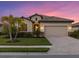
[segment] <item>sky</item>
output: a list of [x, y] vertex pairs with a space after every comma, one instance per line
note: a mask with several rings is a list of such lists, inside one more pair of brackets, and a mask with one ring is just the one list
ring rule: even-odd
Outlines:
[[71, 19], [77, 22], [79, 21], [79, 1], [3, 1], [5, 2], [1, 1], [0, 2], [0, 17], [5, 16], [7, 16], [11, 14], [12, 15], [17, 17], [21, 17], [22, 16], [27, 17], [32, 15], [36, 13], [49, 16], [55, 16], [65, 18]]

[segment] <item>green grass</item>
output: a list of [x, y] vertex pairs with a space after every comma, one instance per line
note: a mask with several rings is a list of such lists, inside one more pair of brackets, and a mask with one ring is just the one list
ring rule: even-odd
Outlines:
[[[9, 38], [5, 38], [0, 36], [0, 45], [7, 45], [5, 46], [10, 45], [8, 46], [13, 45], [21, 45], [19, 46], [23, 45], [27, 46], [38, 45], [51, 45], [51, 43], [45, 38], [17, 38], [18, 41], [16, 42], [8, 42], [11, 40]], [[46, 52], [51, 48], [0, 48], [0, 52]]]
[[49, 49], [50, 48], [0, 48], [0, 52], [47, 52]]
[[51, 45], [51, 43], [45, 38], [17, 38], [18, 41], [16, 42], [7, 42], [10, 41], [9, 38], [4, 38], [0, 37], [0, 45]]

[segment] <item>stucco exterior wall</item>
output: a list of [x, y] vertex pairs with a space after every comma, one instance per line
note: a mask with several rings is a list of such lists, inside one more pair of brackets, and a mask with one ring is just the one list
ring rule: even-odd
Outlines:
[[32, 21], [36, 21], [36, 17], [38, 22], [40, 19], [41, 21], [41, 17], [37, 15], [36, 15], [32, 17], [31, 18]]
[[27, 32], [32, 32], [32, 22], [28, 20], [25, 19], [27, 24]]
[[[36, 23], [38, 23], [39, 20], [41, 20], [41, 17], [37, 15], [33, 16], [32, 15], [31, 20], [34, 21]], [[43, 26], [42, 28], [40, 24], [40, 31], [42, 32], [45, 31], [41, 29], [43, 29]], [[27, 27], [32, 27], [31, 24]], [[27, 30], [33, 29], [31, 28]]]
[[45, 31], [44, 26], [45, 25], [40, 23], [40, 31], [43, 32]]

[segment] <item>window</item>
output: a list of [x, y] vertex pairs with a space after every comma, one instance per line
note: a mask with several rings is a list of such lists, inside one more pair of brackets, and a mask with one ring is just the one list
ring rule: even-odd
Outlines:
[[21, 31], [27, 31], [27, 24], [21, 24], [21, 27], [18, 29]]

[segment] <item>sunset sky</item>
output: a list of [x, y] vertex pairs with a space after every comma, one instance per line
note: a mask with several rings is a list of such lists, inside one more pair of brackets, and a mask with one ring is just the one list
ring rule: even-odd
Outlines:
[[49, 1], [51, 2], [46, 1], [48, 2], [44, 1], [39, 1], [41, 2], [37, 1], [39, 2], [33, 1], [34, 2], [30, 1], [26, 2], [28, 1], [24, 2], [26, 1], [22, 2], [23, 1], [13, 2], [12, 1], [10, 2], [6, 1], [8, 2], [1, 2], [0, 0], [0, 17], [3, 16], [10, 15], [11, 14], [15, 16], [20, 16], [18, 17], [23, 16], [28, 17], [29, 16], [36, 13], [44, 15], [52, 16], [56, 16], [70, 19], [74, 19], [75, 21], [79, 21], [79, 2], [78, 1], [74, 2], [75, 1], [71, 2], [63, 1], [64, 2], [61, 1], [59, 2], [57, 1], [58, 2], [52, 1], [53, 2]]

